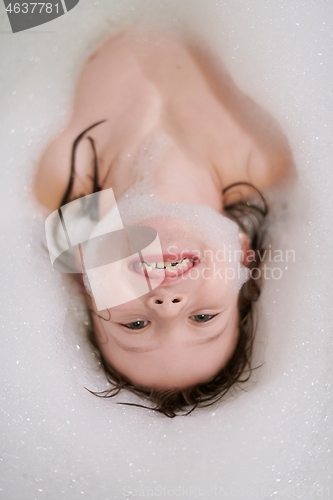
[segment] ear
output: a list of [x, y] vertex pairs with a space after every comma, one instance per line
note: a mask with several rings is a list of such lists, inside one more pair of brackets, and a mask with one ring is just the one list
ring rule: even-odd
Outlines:
[[241, 245], [242, 253], [242, 261], [241, 263], [246, 267], [248, 267], [250, 263], [253, 259], [253, 251], [252, 249], [250, 240], [248, 236], [243, 232], [239, 232], [239, 240]]

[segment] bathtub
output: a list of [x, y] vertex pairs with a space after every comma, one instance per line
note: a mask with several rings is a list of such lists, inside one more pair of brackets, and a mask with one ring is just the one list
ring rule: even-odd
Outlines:
[[[332, 38], [333, 5], [324, 1], [287, 1], [239, 0], [229, 1], [193, 0], [125, 0], [103, 1], [83, 0], [68, 13], [49, 23], [13, 35], [2, 6], [1, 29], [1, 239], [1, 425], [2, 430], [0, 500], [72, 500], [81, 499], [98, 500], [178, 497], [246, 500], [279, 499], [332, 499], [332, 418], [332, 263], [333, 233], [331, 229], [333, 141]], [[108, 386], [84, 334], [85, 307], [70, 278], [53, 271], [45, 245], [43, 212], [31, 196], [31, 179], [38, 157], [52, 135], [62, 127], [69, 113], [75, 79], [85, 58], [99, 40], [125, 23], [139, 22], [170, 29], [192, 28], [217, 53], [240, 88], [277, 118], [290, 142], [299, 176], [295, 188], [265, 191], [271, 207], [270, 250], [281, 249], [284, 259], [270, 261], [270, 269], [276, 269], [265, 282], [258, 306], [258, 327], [253, 364], [260, 365], [244, 389], [233, 392], [221, 404], [193, 412], [190, 416], [170, 419], [145, 409], [117, 403], [141, 401], [132, 394], [122, 393], [115, 399], [99, 399], [84, 389], [103, 390]]]

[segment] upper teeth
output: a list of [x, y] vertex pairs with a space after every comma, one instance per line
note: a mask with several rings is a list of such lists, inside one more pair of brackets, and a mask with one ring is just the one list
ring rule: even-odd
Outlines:
[[193, 260], [189, 258], [185, 258], [177, 261], [154, 262], [137, 262], [137, 264], [141, 264], [143, 268], [151, 268], [164, 269], [168, 267], [174, 267], [179, 264], [183, 263], [184, 261]]

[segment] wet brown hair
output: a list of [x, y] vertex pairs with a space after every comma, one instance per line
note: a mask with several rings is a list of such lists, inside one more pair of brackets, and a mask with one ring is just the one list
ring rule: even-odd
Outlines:
[[[252, 371], [251, 358], [256, 327], [254, 315], [254, 302], [258, 300], [260, 293], [261, 280], [259, 267], [262, 262], [264, 250], [263, 246], [266, 229], [266, 217], [268, 213], [268, 208], [264, 197], [256, 187], [246, 182], [239, 182], [226, 187], [222, 192], [225, 198], [224, 215], [236, 222], [241, 230], [248, 236], [251, 244], [252, 252], [251, 260], [248, 265], [250, 272], [250, 278], [241, 288], [238, 299], [239, 319], [239, 331], [237, 344], [231, 357], [225, 366], [208, 382], [203, 382], [181, 389], [167, 389], [145, 388], [132, 383], [129, 379], [120, 373], [104, 359], [100, 350], [93, 327], [88, 330], [88, 339], [98, 354], [100, 364], [111, 387], [101, 392], [95, 392], [85, 388], [94, 395], [105, 398], [116, 397], [124, 388], [148, 401], [153, 404], [149, 406], [133, 403], [116, 403], [148, 408], [172, 418], [180, 414], [187, 415], [198, 408], [210, 406], [221, 400], [234, 384], [241, 384], [249, 380]], [[92, 148], [94, 158], [93, 163], [92, 188], [91, 193], [82, 194], [71, 199], [75, 176], [75, 155], [78, 145], [88, 131], [105, 120], [91, 126], [82, 132], [75, 140], [72, 147], [70, 179], [62, 200], [60, 206], [83, 196], [102, 190], [106, 178], [100, 183], [98, 172], [98, 163], [96, 150], [93, 137], [87, 136]], [[89, 309], [90, 318], [93, 325], [92, 317], [93, 311]]]

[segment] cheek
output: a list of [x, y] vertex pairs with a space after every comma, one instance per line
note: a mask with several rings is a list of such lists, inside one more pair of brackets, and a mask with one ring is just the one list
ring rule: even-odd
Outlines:
[[250, 277], [250, 272], [248, 268], [244, 266], [239, 262], [215, 262], [215, 260], [212, 264], [211, 272], [205, 276], [212, 281], [212, 285], [216, 290], [220, 289], [222, 293], [226, 293], [228, 296], [233, 297], [238, 294], [239, 291], [243, 285]]
[[203, 281], [202, 286], [206, 289], [205, 293], [208, 293], [212, 300], [219, 298], [222, 300], [232, 301], [236, 298], [241, 287], [247, 279], [248, 271], [244, 268], [237, 269], [233, 266], [229, 266], [224, 263], [212, 262], [209, 267], [203, 268], [200, 274], [200, 277]]
[[239, 314], [237, 301], [239, 297], [236, 297], [236, 301], [233, 303], [232, 308], [233, 309], [228, 323], [228, 329], [223, 334], [214, 348], [211, 352], [212, 358], [212, 363], [215, 363], [216, 371], [217, 371], [227, 364], [234, 352], [236, 348], [239, 335]]

